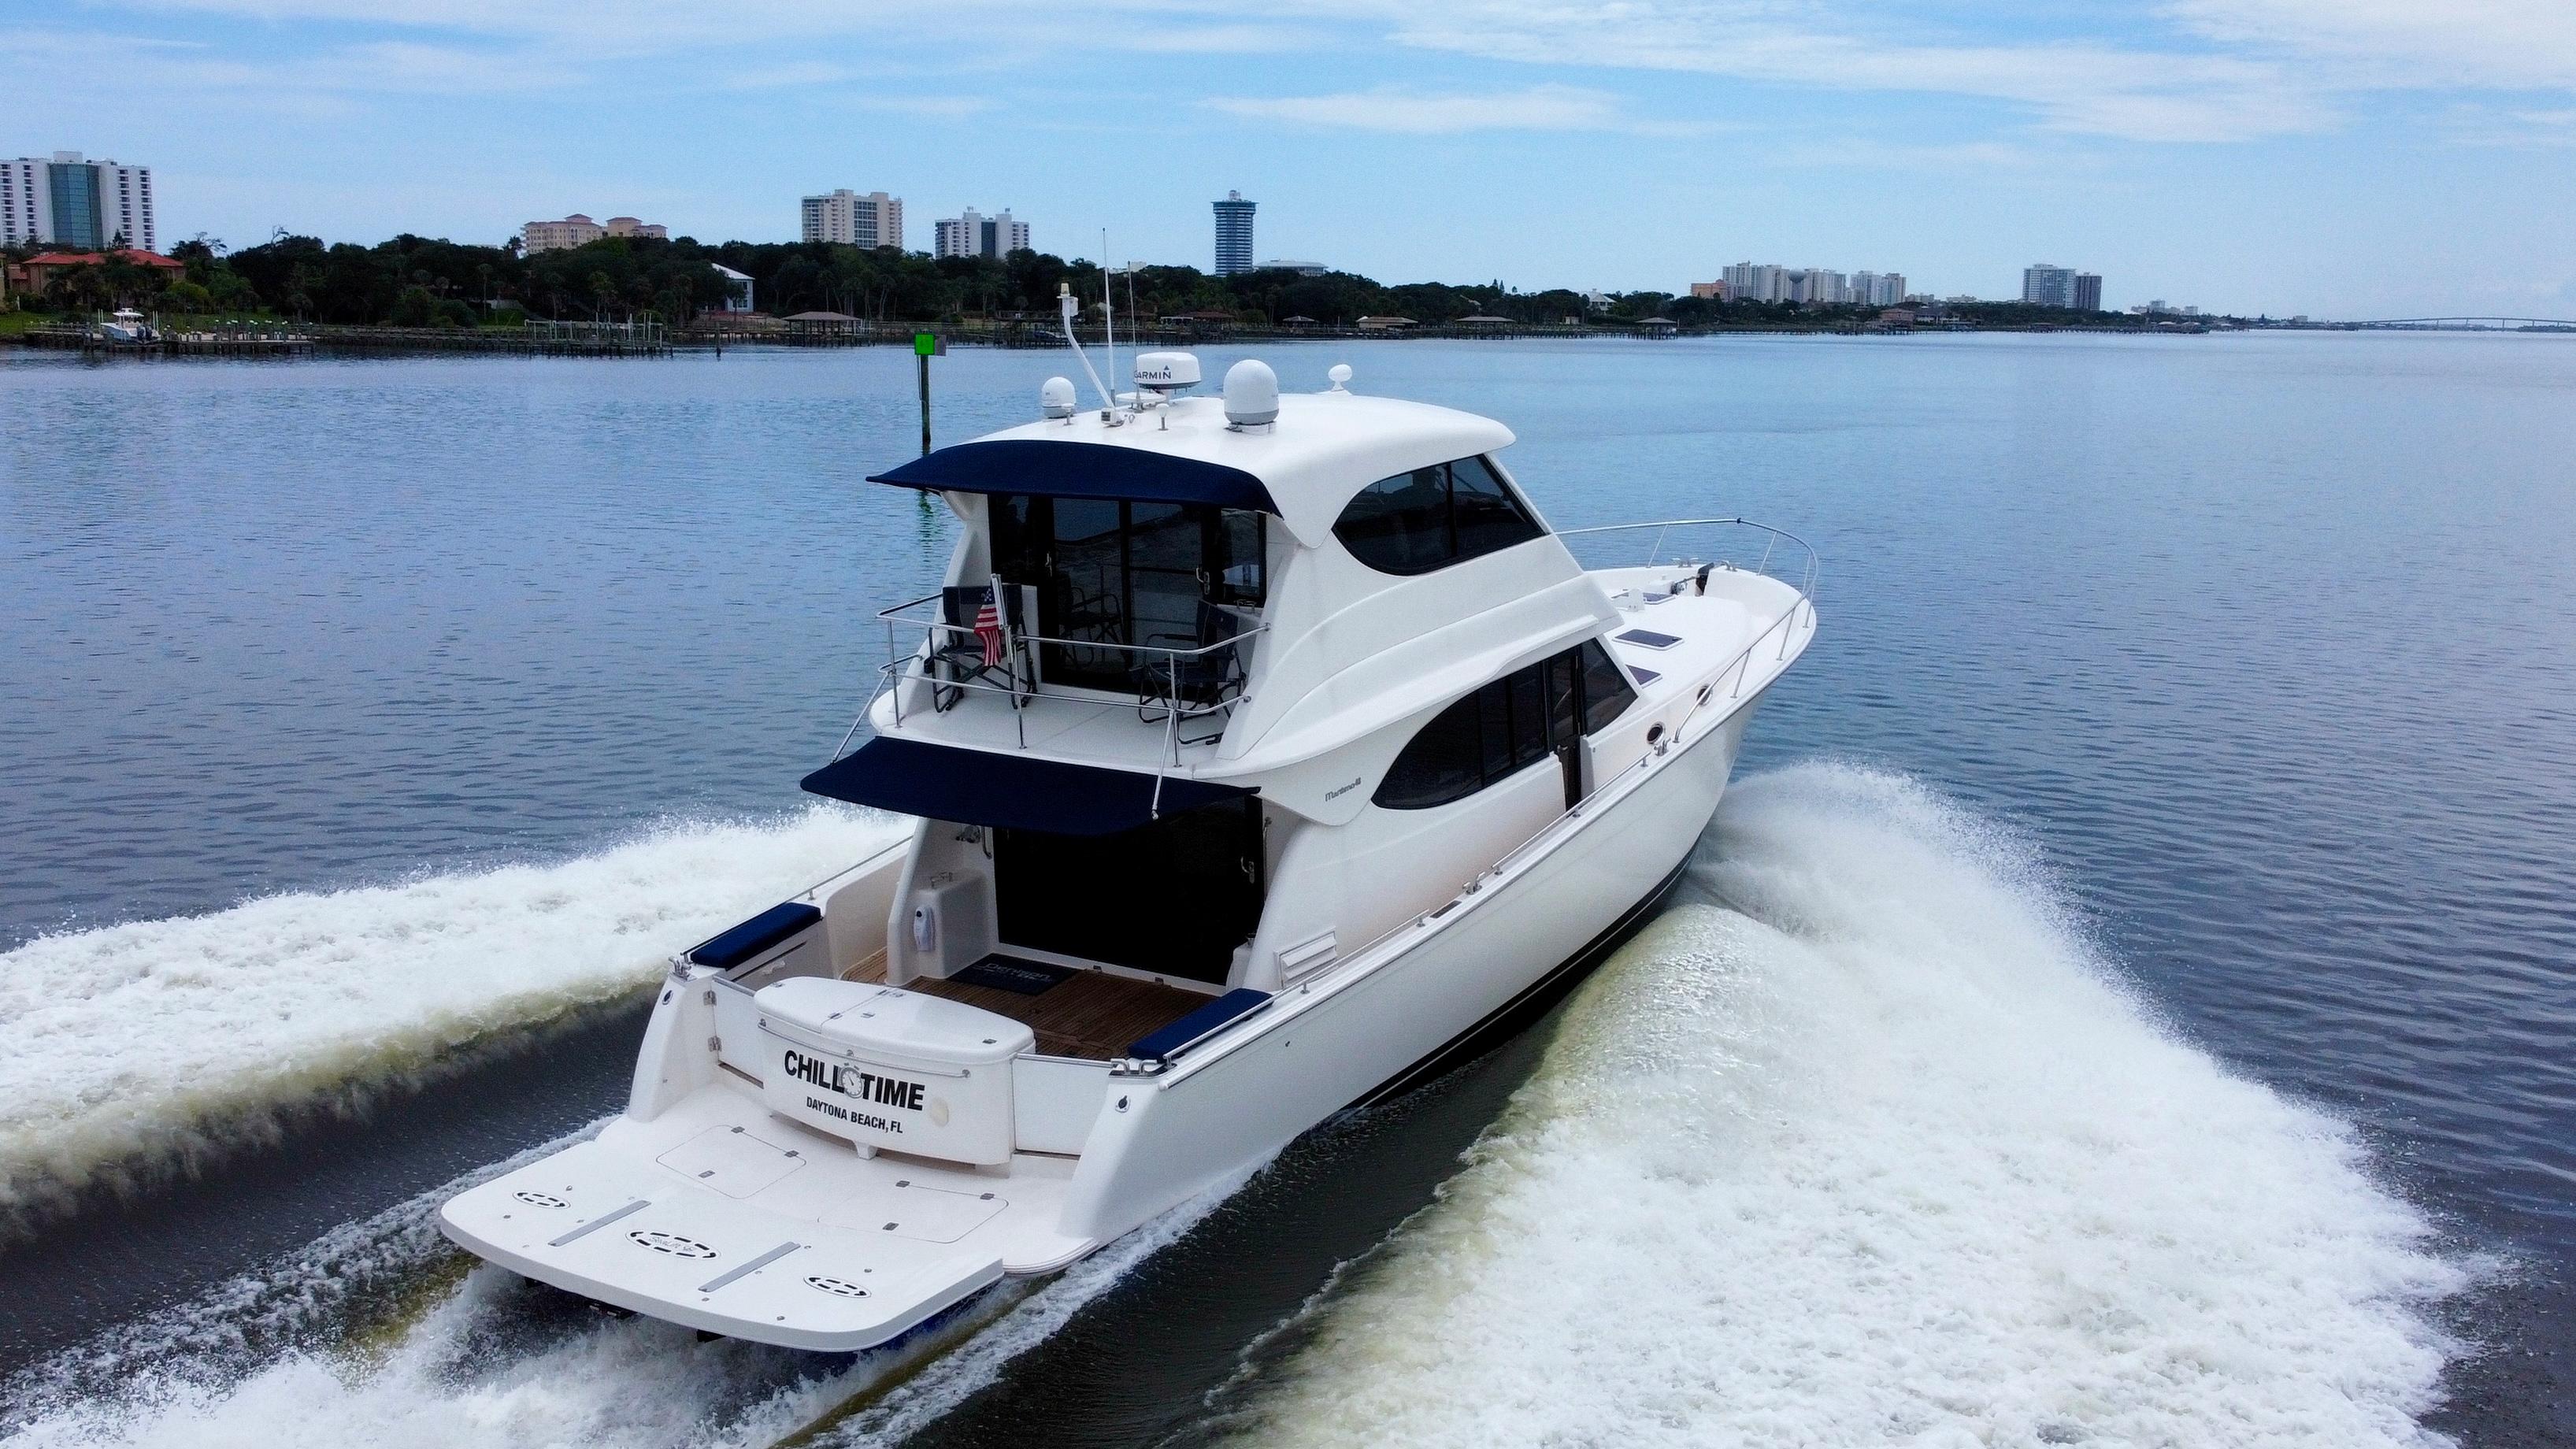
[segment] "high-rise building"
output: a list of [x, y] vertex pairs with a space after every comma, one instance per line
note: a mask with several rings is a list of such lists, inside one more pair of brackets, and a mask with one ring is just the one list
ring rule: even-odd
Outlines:
[[1727, 285], [1734, 300], [1757, 302], [1771, 302], [1787, 300], [1782, 268], [1772, 264], [1754, 264], [1746, 261], [1723, 268], [1722, 279]]
[[49, 244], [97, 250], [123, 239], [125, 246], [157, 251], [157, 228], [149, 167], [121, 165], [111, 159], [88, 161], [77, 151], [57, 151], [50, 159], [22, 158], [0, 162], [0, 244]]
[[1254, 266], [1254, 219], [1257, 203], [1242, 198], [1239, 191], [1229, 191], [1228, 198], [1214, 202], [1214, 273], [1218, 276], [1230, 276], [1251, 271]]
[[843, 187], [826, 195], [805, 196], [802, 201], [802, 240], [839, 243], [868, 248], [903, 246], [902, 201], [883, 192], [860, 194]]
[[979, 257], [1001, 260], [1014, 251], [1030, 249], [1030, 231], [1027, 224], [1016, 221], [1008, 210], [991, 217], [982, 216], [972, 208], [966, 208], [960, 217], [936, 220], [933, 252], [936, 257]]
[[2072, 281], [2072, 306], [2077, 310], [2087, 312], [2101, 312], [2101, 278], [2098, 274], [2078, 273]]
[[2074, 290], [2076, 272], [2072, 269], [2041, 262], [2025, 268], [2021, 300], [2026, 303], [2056, 308], [2070, 308], [2075, 305]]
[[1853, 304], [1886, 307], [1902, 304], [1906, 295], [1906, 279], [1903, 274], [1863, 272], [1853, 273], [1849, 280], [1847, 300]]

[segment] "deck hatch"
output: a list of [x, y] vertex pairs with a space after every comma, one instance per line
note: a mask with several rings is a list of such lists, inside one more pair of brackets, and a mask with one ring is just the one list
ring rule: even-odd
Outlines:
[[761, 1192], [804, 1165], [800, 1153], [765, 1140], [739, 1127], [711, 1127], [655, 1158], [658, 1163], [729, 1198], [744, 1199]]

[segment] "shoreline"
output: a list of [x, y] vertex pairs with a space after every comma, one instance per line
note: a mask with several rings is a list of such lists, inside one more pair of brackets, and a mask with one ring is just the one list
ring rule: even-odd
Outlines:
[[[245, 332], [187, 330], [156, 341], [105, 341], [76, 325], [40, 327], [0, 335], [0, 347], [76, 352], [99, 357], [217, 356], [292, 359], [334, 355], [359, 356], [492, 355], [638, 358], [742, 349], [785, 350], [911, 346], [917, 324], [886, 323], [880, 330], [816, 336], [767, 333], [690, 333], [650, 338], [570, 338], [512, 331], [297, 325]], [[1225, 329], [1147, 329], [1120, 335], [1121, 346], [1180, 348], [1356, 341], [1669, 341], [1745, 336], [1920, 337], [1971, 333], [2190, 336], [2226, 331], [2340, 330], [2187, 325], [2080, 326], [2067, 324], [1894, 326], [1819, 323], [1815, 325], [1720, 326], [1699, 328], [1432, 326], [1397, 329], [1244, 327]], [[1008, 350], [1055, 350], [1065, 345], [1060, 334], [1007, 327], [941, 333], [947, 345]]]

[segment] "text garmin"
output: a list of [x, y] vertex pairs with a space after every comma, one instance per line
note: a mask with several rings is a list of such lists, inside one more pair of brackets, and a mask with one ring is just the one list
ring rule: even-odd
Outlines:
[[790, 1049], [784, 1053], [783, 1068], [790, 1077], [863, 1101], [917, 1111], [923, 1108], [927, 1087], [922, 1083], [889, 1077], [830, 1063]]

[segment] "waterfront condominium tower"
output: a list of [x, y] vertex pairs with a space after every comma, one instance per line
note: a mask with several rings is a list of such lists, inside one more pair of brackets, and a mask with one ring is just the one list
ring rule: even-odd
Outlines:
[[49, 159], [21, 158], [0, 162], [0, 245], [31, 244], [101, 249], [122, 238], [125, 245], [149, 251], [158, 249], [150, 168], [121, 165], [112, 160], [86, 161], [78, 151], [58, 151]]
[[1242, 198], [1239, 191], [1230, 191], [1227, 198], [1214, 202], [1214, 273], [1218, 276], [1229, 276], [1252, 271], [1254, 267], [1254, 218], [1257, 203]]
[[2077, 311], [2098, 312], [2102, 310], [2101, 299], [2101, 278], [2098, 274], [2078, 273], [2072, 282], [2072, 305]]
[[883, 192], [860, 194], [844, 187], [825, 195], [809, 195], [802, 199], [802, 240], [849, 244], [866, 248], [903, 246], [902, 201]]
[[934, 230], [934, 258], [959, 257], [1001, 259], [1015, 251], [1030, 249], [1030, 230], [1027, 224], [1016, 220], [1008, 210], [989, 218], [968, 207], [960, 217], [936, 220]]
[[2075, 270], [2042, 262], [2025, 268], [2021, 300], [2026, 303], [2057, 308], [2075, 307]]

